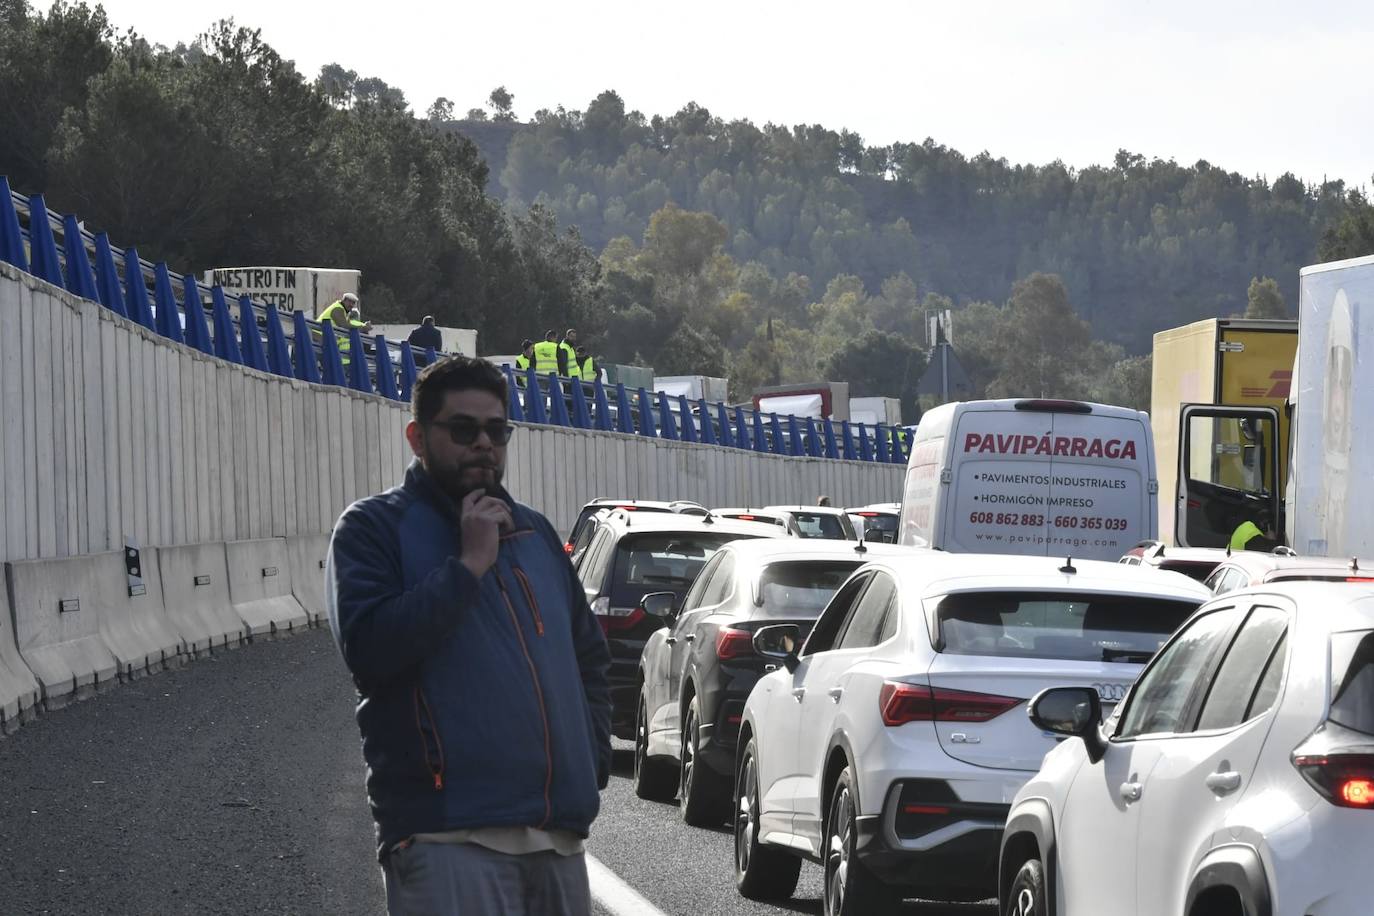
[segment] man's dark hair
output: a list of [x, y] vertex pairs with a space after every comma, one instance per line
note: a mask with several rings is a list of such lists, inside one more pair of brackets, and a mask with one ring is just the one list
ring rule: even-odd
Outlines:
[[415, 382], [412, 398], [412, 416], [422, 426], [428, 425], [438, 415], [447, 392], [475, 389], [492, 393], [508, 408], [508, 389], [505, 377], [494, 364], [484, 359], [455, 355], [439, 359], [422, 371]]
[[556, 332], [553, 330], [547, 330], [545, 336], [545, 341], [551, 341], [555, 340], [556, 336]]
[[434, 319], [432, 315], [427, 315], [423, 317], [422, 322], [423, 325], [429, 326], [434, 324]]

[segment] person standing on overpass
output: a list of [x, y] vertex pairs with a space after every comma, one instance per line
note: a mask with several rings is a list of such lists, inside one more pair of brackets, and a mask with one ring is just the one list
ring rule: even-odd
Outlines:
[[560, 368], [560, 357], [561, 349], [556, 340], [556, 333], [552, 330], [548, 330], [545, 335], [544, 340], [534, 345], [535, 372], [541, 379], [545, 379], [549, 373], [563, 374]]
[[407, 339], [413, 350], [421, 359], [425, 359], [425, 351], [432, 348], [437, 354], [443, 350], [442, 334], [436, 326], [432, 315], [427, 315], [422, 319], [422, 323], [411, 331]]
[[609, 655], [604, 636], [550, 522], [536, 510], [515, 502], [501, 484], [510, 434], [506, 382], [498, 368], [484, 360], [455, 356], [435, 362], [416, 381], [406, 438], [415, 456], [401, 486], [350, 505], [334, 528], [325, 571], [329, 623], [356, 686], [369, 793], [390, 916], [437, 913], [485, 916], [590, 916], [590, 894], [583, 847], [611, 769]]

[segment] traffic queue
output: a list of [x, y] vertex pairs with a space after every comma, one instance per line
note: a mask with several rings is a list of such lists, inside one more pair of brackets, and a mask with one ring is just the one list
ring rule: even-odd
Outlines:
[[1374, 780], [1374, 598], [1359, 562], [1300, 557], [1289, 551], [1178, 550], [1137, 534], [1154, 534], [1149, 426], [1134, 412], [1073, 402], [1020, 401], [948, 405], [917, 428], [901, 503], [841, 508], [805, 504], [713, 508], [689, 501], [594, 499], [580, 513], [565, 545], [612, 652], [613, 734], [634, 742], [633, 788], [641, 800], [677, 803], [686, 824], [733, 828], [735, 882], [740, 895], [757, 900], [789, 899], [808, 860], [823, 868], [823, 907], [828, 916], [897, 912], [905, 898], [951, 901], [999, 900], [999, 912], [1021, 916], [1046, 913], [1327, 914], [1358, 912], [1359, 877], [1339, 863], [1374, 834]]

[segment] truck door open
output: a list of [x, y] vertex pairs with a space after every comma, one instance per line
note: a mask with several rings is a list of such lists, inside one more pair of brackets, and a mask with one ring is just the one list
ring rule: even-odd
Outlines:
[[1231, 407], [1185, 403], [1181, 408], [1174, 540], [1177, 545], [1195, 547], [1228, 547], [1233, 532], [1245, 521], [1252, 521], [1278, 544], [1284, 541], [1278, 437], [1279, 419], [1277, 410], [1271, 407]]

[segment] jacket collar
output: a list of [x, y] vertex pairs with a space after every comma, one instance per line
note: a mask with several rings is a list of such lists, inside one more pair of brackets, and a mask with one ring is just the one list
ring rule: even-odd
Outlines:
[[[456, 525], [460, 517], [459, 508], [452, 499], [434, 480], [424, 467], [418, 458], [413, 458], [406, 471], [403, 488], [413, 492], [433, 505], [447, 518]], [[514, 515], [516, 509], [516, 503], [504, 487], [498, 485], [493, 494], [507, 503]]]

